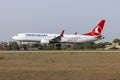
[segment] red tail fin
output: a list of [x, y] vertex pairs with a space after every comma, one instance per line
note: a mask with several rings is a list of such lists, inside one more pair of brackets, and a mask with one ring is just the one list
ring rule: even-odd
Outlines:
[[83, 34], [83, 35], [92, 36], [100, 36], [104, 26], [105, 20], [101, 20], [97, 25], [91, 32]]

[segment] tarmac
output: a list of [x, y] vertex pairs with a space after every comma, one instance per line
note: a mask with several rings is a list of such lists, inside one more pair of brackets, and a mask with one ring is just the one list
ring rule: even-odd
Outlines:
[[104, 50], [97, 50], [99, 51], [95, 50], [69, 50], [71, 51], [65, 50], [42, 50], [40, 51], [0, 51], [0, 53], [5, 53], [3, 52], [8, 53], [23, 53], [27, 52], [25, 53], [32, 52], [40, 52], [45, 53], [43, 52], [47, 53], [46, 52], [52, 53], [55, 52], [62, 52], [66, 53], [70, 52], [79, 53], [84, 53], [82, 52], [89, 53], [97, 53], [95, 52], [100, 53], [100, 52], [104, 53], [102, 52], [106, 53], [110, 52], [109, 53], [115, 52], [120, 53], [120, 50], [106, 50], [108, 51]]

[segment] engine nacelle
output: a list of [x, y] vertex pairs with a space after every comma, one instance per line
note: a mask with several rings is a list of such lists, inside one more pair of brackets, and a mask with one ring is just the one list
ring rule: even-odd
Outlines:
[[43, 40], [45, 39], [41, 40], [41, 43], [44, 44], [49, 44], [50, 41], [48, 40]]

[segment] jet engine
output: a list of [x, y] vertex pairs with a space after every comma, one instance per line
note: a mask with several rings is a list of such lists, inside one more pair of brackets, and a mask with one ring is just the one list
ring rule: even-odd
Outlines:
[[48, 40], [41, 40], [41, 43], [44, 44], [49, 44], [50, 41]]

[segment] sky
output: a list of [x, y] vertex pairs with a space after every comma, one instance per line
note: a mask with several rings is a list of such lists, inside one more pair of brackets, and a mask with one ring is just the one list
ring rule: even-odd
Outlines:
[[102, 33], [105, 37], [105, 39], [101, 41], [113, 41], [113, 39], [118, 38], [120, 38], [120, 0], [1, 0], [0, 3], [0, 41], [12, 41], [12, 36], [16, 35], [18, 33], [32, 32], [47, 33], [58, 33], [58, 34], [64, 29], [65, 29], [65, 33], [69, 34], [73, 34], [74, 32], [78, 32], [78, 34], [82, 34], [91, 31], [100, 20], [105, 19], [106, 21], [104, 29]]

